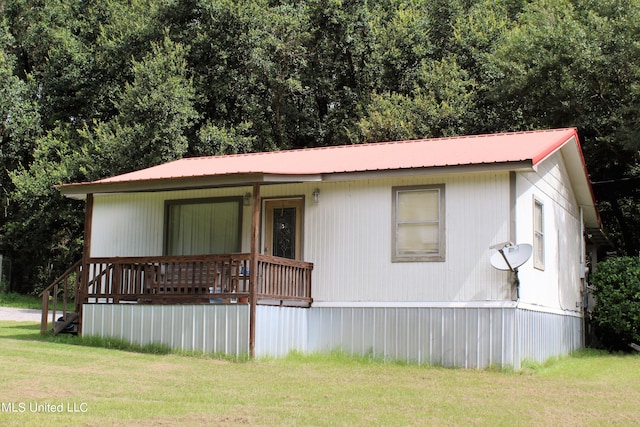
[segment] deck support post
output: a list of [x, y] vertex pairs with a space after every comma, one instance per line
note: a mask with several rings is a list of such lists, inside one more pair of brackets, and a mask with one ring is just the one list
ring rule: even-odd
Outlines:
[[42, 294], [42, 307], [41, 324], [41, 328], [40, 332], [42, 336], [46, 333], [48, 325], [48, 307], [50, 294], [49, 291], [44, 291]]
[[257, 296], [258, 270], [258, 261], [257, 256], [259, 252], [259, 232], [260, 210], [260, 183], [253, 183], [253, 205], [251, 235], [250, 264], [250, 286], [249, 291], [250, 313], [249, 336], [249, 355], [251, 359], [255, 359], [255, 340]]
[[82, 305], [86, 291], [87, 291], [86, 287], [89, 281], [89, 264], [91, 244], [94, 197], [93, 192], [86, 195], [84, 226], [84, 235], [81, 272], [81, 279], [77, 285], [75, 295], [75, 307], [79, 317], [78, 328], [78, 334], [81, 334], [82, 324]]

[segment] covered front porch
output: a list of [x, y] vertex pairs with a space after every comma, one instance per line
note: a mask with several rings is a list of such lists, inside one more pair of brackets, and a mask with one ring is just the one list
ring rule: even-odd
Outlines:
[[[104, 203], [100, 215], [94, 214], [94, 193], [86, 193], [85, 224], [83, 258], [42, 292], [43, 308], [41, 331], [46, 333], [51, 318], [54, 333], [70, 331], [84, 334], [83, 312], [95, 313], [94, 307], [206, 306], [205, 312], [218, 314], [226, 311], [225, 307], [247, 315], [249, 354], [254, 355], [257, 306], [308, 308], [312, 304], [311, 281], [313, 264], [300, 259], [299, 252], [300, 242], [293, 237], [301, 234], [296, 230], [282, 238], [290, 243], [291, 250], [280, 251], [274, 236], [272, 246], [267, 246], [264, 236], [260, 239], [261, 230], [268, 235], [275, 225], [286, 228], [282, 222], [288, 216], [279, 214], [276, 222], [269, 216], [273, 198], [265, 201], [260, 196], [260, 184], [253, 182], [252, 193], [247, 192], [243, 198], [210, 196], [204, 199], [191, 199], [178, 203], [173, 198], [173, 192], [160, 193], [165, 206], [164, 227], [147, 225], [136, 219], [148, 236], [159, 233], [164, 235], [164, 255], [142, 256], [127, 256], [91, 255], [99, 245], [92, 244], [92, 239], [98, 237], [100, 242], [130, 241], [120, 232], [127, 218], [104, 222]], [[290, 208], [280, 201], [278, 205], [281, 213], [298, 212], [290, 217], [291, 228], [300, 226], [301, 206]], [[243, 205], [247, 217], [250, 229], [242, 227]], [[243, 229], [251, 232], [243, 234], [245, 243], [241, 243], [240, 236]], [[135, 187], [130, 193], [148, 194]], [[50, 317], [47, 313], [51, 307], [54, 311]], [[218, 187], [213, 184], [211, 192], [215, 192]], [[265, 210], [264, 219], [261, 210], [264, 204]], [[119, 233], [112, 237], [104, 233]], [[114, 255], [128, 251], [113, 251]], [[99, 235], [94, 228], [99, 226]]]

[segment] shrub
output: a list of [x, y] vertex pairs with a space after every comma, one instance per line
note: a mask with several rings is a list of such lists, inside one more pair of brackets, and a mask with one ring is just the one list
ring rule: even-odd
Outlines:
[[598, 337], [609, 350], [628, 350], [629, 344], [634, 343], [640, 344], [640, 257], [614, 257], [599, 263], [597, 269], [591, 277], [591, 284], [595, 287], [594, 296], [596, 300], [596, 305], [592, 314], [591, 320]]

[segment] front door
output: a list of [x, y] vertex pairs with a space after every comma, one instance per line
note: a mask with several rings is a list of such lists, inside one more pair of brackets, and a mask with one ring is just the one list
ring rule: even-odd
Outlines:
[[265, 200], [265, 220], [264, 253], [270, 255], [292, 259], [301, 260], [302, 232], [302, 219], [303, 199], [299, 198], [295, 199]]

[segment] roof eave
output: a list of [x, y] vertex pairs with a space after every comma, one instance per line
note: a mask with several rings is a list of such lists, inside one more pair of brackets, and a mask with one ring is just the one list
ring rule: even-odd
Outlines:
[[584, 157], [580, 145], [577, 130], [572, 128], [572, 135], [568, 138], [558, 140], [556, 144], [549, 147], [548, 151], [540, 153], [537, 157], [533, 159], [533, 169], [536, 170], [539, 164], [559, 151], [565, 159], [565, 165], [567, 166], [569, 177], [573, 186], [578, 205], [583, 209], [583, 216], [585, 223], [588, 227], [598, 229], [602, 228], [602, 222], [597, 207], [595, 196], [591, 184]]
[[602, 223], [597, 206], [596, 200], [584, 159], [577, 136], [574, 136], [563, 145], [561, 149], [562, 156], [565, 158], [565, 163], [575, 194], [578, 203], [583, 210], [583, 216], [586, 227], [602, 229]]
[[67, 184], [58, 186], [59, 191], [66, 197], [80, 200], [85, 199], [87, 194], [102, 194], [148, 192], [187, 190], [207, 188], [236, 187], [247, 186], [257, 182], [267, 184], [303, 182], [315, 182], [321, 180], [321, 176], [317, 174], [305, 175], [287, 175], [256, 173], [248, 174], [231, 174], [194, 177], [176, 177], [161, 179], [128, 181], [120, 182], [103, 182], [99, 181], [83, 183]]
[[422, 175], [441, 175], [457, 173], [479, 173], [491, 171], [532, 171], [533, 167], [531, 159], [513, 162], [503, 162], [463, 165], [432, 166], [417, 168], [408, 168], [347, 172], [336, 172], [320, 174], [302, 174], [294, 175], [261, 173], [243, 174], [230, 174], [195, 177], [176, 177], [161, 179], [117, 182], [101, 181], [60, 185], [56, 186], [62, 194], [69, 198], [81, 200], [85, 199], [87, 194], [102, 194], [190, 190], [194, 189], [249, 186], [254, 183], [269, 184], [278, 184], [312, 182], [329, 181], [342, 181], [388, 177]]

